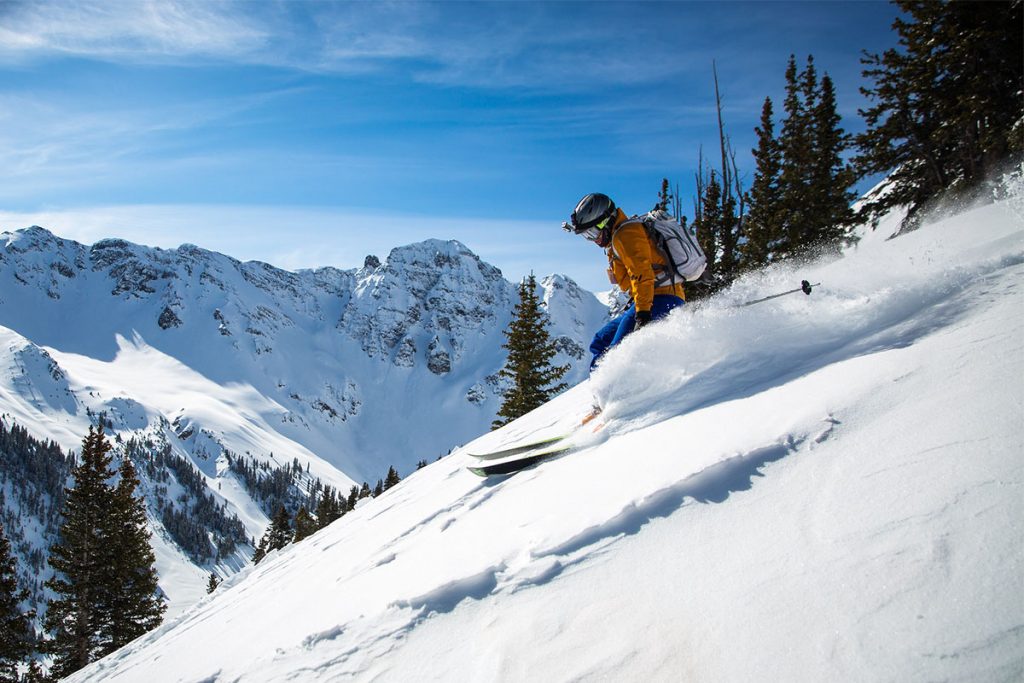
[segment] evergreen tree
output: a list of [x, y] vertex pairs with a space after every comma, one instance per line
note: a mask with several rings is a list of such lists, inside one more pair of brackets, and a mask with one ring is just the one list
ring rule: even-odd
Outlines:
[[850, 204], [854, 197], [850, 190], [855, 178], [851, 170], [842, 160], [842, 153], [848, 148], [849, 138], [840, 126], [833, 80], [825, 73], [819, 81], [813, 58], [809, 56], [804, 71], [797, 72], [795, 57], [790, 56], [785, 76], [786, 80], [785, 116], [778, 141], [779, 165], [777, 193], [773, 193], [769, 177], [775, 160], [763, 128], [766, 124], [763, 111], [758, 151], [755, 156], [767, 158], [764, 164], [767, 174], [759, 185], [759, 190], [776, 199], [774, 212], [763, 196], [753, 200], [759, 228], [766, 221], [773, 227], [768, 237], [769, 251], [766, 255], [762, 248], [765, 236], [755, 232], [755, 243], [748, 248], [756, 259], [767, 258], [771, 260], [805, 254], [823, 248], [837, 249], [841, 244], [850, 240], [849, 230], [852, 223]]
[[15, 561], [11, 553], [11, 545], [0, 523], [0, 683], [17, 682], [17, 668], [32, 652], [33, 632], [31, 621], [34, 616], [31, 612], [22, 612], [18, 605], [29, 597], [29, 593], [18, 585]]
[[363, 482], [359, 490], [358, 495], [358, 499], [368, 498], [372, 496], [372, 490], [367, 482]]
[[816, 72], [813, 66], [813, 59], [808, 56], [808, 66], [803, 73], [798, 73], [795, 56], [791, 55], [785, 72], [786, 86], [786, 95], [784, 103], [785, 117], [782, 122], [780, 141], [782, 164], [780, 172], [780, 190], [782, 200], [779, 207], [781, 232], [777, 250], [781, 256], [791, 256], [803, 252], [806, 227], [813, 218], [809, 176], [814, 163], [813, 125], [809, 111], [813, 104], [813, 98], [816, 86]]
[[207, 588], [207, 593], [211, 594], [214, 592], [221, 582], [219, 578], [216, 573], [211, 571], [208, 581]]
[[147, 528], [144, 499], [135, 496], [139, 481], [131, 461], [126, 456], [119, 468], [119, 482], [114, 490], [110, 512], [106, 519], [107, 527], [104, 531], [107, 577], [102, 595], [101, 609], [104, 613], [103, 654], [112, 652], [159, 625], [166, 607], [158, 590], [158, 577], [155, 567], [155, 556], [149, 542], [150, 534]]
[[318, 502], [316, 510], [316, 524], [318, 529], [322, 529], [343, 515], [343, 501], [339, 501], [333, 488], [327, 485], [324, 489]]
[[82, 445], [81, 461], [73, 472], [74, 486], [67, 490], [59, 541], [51, 548], [49, 561], [57, 573], [46, 585], [59, 597], [49, 603], [46, 624], [51, 637], [46, 648], [54, 657], [52, 672], [63, 677], [131, 641], [160, 623], [165, 607], [158, 593], [155, 559], [149, 543], [144, 502], [134, 496], [139, 482], [129, 458], [122, 462], [117, 486], [112, 486], [111, 447], [104, 434], [102, 420], [98, 428], [91, 428]]
[[661, 188], [658, 194], [658, 201], [654, 208], [657, 210], [668, 212], [673, 208], [672, 204], [674, 197], [670, 189], [669, 179], [665, 178], [662, 181]]
[[895, 206], [909, 207], [902, 229], [913, 229], [919, 223], [921, 210], [952, 188], [954, 195], [969, 196], [1009, 158], [1019, 161], [1024, 145], [1021, 114], [1024, 109], [1024, 34], [1021, 30], [1024, 5], [1020, 0], [991, 2], [927, 2], [900, 0], [895, 2], [905, 14], [892, 24], [899, 37], [899, 48], [863, 56], [864, 76], [873, 83], [861, 90], [874, 105], [861, 112], [868, 129], [856, 138], [859, 154], [855, 161], [861, 175], [888, 173], [886, 188], [869, 197], [863, 211], [875, 217]]
[[378, 479], [378, 480], [374, 488], [372, 493], [373, 497], [378, 497], [383, 493], [384, 489], [384, 484], [382, 479]]
[[391, 488], [397, 484], [402, 480], [393, 466], [390, 466], [388, 472], [384, 481], [384, 489], [386, 490]]
[[104, 532], [110, 527], [107, 518], [114, 492], [107, 481], [112, 478], [110, 447], [104, 436], [102, 424], [95, 430], [91, 425], [82, 445], [81, 461], [73, 471], [74, 486], [67, 490], [59, 541], [51, 547], [49, 562], [57, 573], [46, 585], [58, 596], [48, 604], [46, 627], [51, 637], [46, 646], [54, 658], [51, 672], [60, 678], [69, 675], [98, 658], [102, 652], [101, 633], [105, 625], [102, 605], [108, 573], [104, 563], [107, 559]]
[[713, 274], [710, 279], [709, 286], [706, 293], [711, 293], [722, 286], [720, 260], [722, 249], [722, 226], [724, 222], [722, 208], [722, 186], [715, 171], [711, 170], [709, 179], [702, 185], [703, 192], [699, 203], [700, 209], [694, 223], [698, 242], [705, 254], [707, 259], [706, 271]]
[[294, 526], [293, 542], [297, 543], [302, 540], [308, 537], [317, 531], [317, 526], [316, 522], [307, 510], [305, 506], [301, 506], [296, 514]]
[[284, 548], [292, 541], [293, 535], [289, 515], [283, 505], [279, 505], [272, 518], [271, 523], [260, 541], [253, 558], [253, 563], [258, 564], [270, 552]]
[[44, 672], [38, 661], [32, 660], [29, 664], [28, 669], [21, 679], [21, 683], [52, 683], [53, 680]]
[[811, 247], [822, 247], [834, 249], [850, 241], [849, 230], [854, 221], [851, 205], [856, 196], [850, 189], [856, 178], [851, 167], [843, 161], [842, 155], [849, 145], [849, 137], [840, 126], [840, 117], [837, 112], [836, 96], [832, 80], [827, 73], [821, 79], [816, 104], [811, 111], [814, 157], [814, 162], [810, 168], [809, 191], [813, 212], [805, 240]]
[[268, 546], [268, 535], [265, 533], [256, 546], [253, 554], [252, 561], [254, 565], [258, 565], [265, 557], [268, 551], [267, 544]]
[[519, 284], [519, 302], [514, 309], [513, 318], [505, 332], [506, 340], [502, 347], [508, 351], [506, 362], [499, 375], [511, 381], [511, 386], [504, 392], [503, 401], [491, 428], [497, 428], [535, 409], [565, 389], [567, 385], [559, 381], [569, 369], [569, 365], [553, 366], [551, 361], [558, 351], [548, 332], [548, 319], [537, 296], [535, 278], [532, 274]]
[[754, 129], [759, 143], [753, 153], [755, 161], [755, 173], [749, 196], [750, 208], [746, 218], [744, 229], [746, 240], [740, 248], [744, 269], [759, 269], [769, 264], [781, 235], [780, 210], [782, 199], [780, 180], [782, 153], [779, 142], [775, 137], [773, 118], [773, 105], [770, 98], [766, 98], [763, 105], [759, 128]]

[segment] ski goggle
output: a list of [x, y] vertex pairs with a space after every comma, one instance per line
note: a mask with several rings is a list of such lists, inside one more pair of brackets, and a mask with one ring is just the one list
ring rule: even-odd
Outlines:
[[600, 240], [602, 231], [608, 226], [611, 220], [612, 216], [610, 215], [593, 226], [577, 233], [583, 236], [590, 241], [598, 242]]

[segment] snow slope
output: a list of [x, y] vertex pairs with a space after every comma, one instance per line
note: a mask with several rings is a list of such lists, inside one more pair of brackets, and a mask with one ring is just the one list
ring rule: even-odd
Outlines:
[[[0, 420], [23, 426], [37, 439], [54, 440], [67, 450], [77, 450], [90, 424], [105, 414], [109, 433], [119, 444], [133, 438], [156, 445], [137, 461], [149, 509], [161, 589], [169, 596], [171, 616], [203, 596], [210, 571], [225, 577], [247, 563], [253, 551], [248, 541], [261, 537], [268, 523], [268, 501], [258, 501], [229, 466], [229, 458], [250, 458], [275, 470], [297, 463], [304, 485], [316, 480], [347, 495], [352, 485], [383, 478], [391, 465], [404, 477], [422, 460], [431, 461], [489, 427], [500, 405], [502, 387], [497, 374], [504, 362], [503, 338], [516, 298], [516, 286], [459, 242], [432, 240], [396, 248], [382, 261], [370, 255], [359, 269], [288, 272], [259, 262], [245, 263], [189, 244], [167, 251], [110, 239], [86, 246], [36, 227], [0, 234]], [[148, 476], [142, 462], [164, 447], [199, 470], [204, 494], [244, 524], [244, 539], [227, 558], [189, 555], [162, 523], [161, 505], [170, 504], [196, 519], [179, 486], [167, 496], [167, 471]], [[588, 368], [583, 345], [608, 316], [607, 306], [563, 276], [548, 276], [540, 282], [560, 352], [555, 362], [573, 364], [567, 380], [580, 381]], [[54, 539], [35, 536], [30, 545], [43, 554]], [[22, 575], [33, 573], [20, 554]], [[190, 536], [211, 533], [209, 526]]]
[[[1024, 678], [1024, 590], [1020, 581], [1024, 534], [1024, 220], [993, 204], [889, 242], [869, 236], [840, 260], [746, 279], [715, 300], [682, 312], [628, 339], [591, 378], [539, 410], [427, 467], [318, 534], [235, 577], [192, 610], [73, 677], [72, 681], [598, 680], [1007, 680]], [[583, 449], [513, 476], [483, 480], [467, 472], [468, 450], [493, 447], [532, 430], [556, 430], [575, 421], [595, 397], [605, 408], [603, 430], [582, 432]], [[810, 298], [799, 294], [744, 309], [734, 304], [791, 286], [803, 276], [823, 283]]]

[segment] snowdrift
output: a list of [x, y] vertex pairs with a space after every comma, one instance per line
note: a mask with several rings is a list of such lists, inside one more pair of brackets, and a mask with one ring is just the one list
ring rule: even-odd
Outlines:
[[[1021, 586], [1024, 504], [1024, 221], [996, 203], [889, 242], [869, 236], [840, 260], [748, 278], [705, 305], [681, 311], [625, 341], [587, 381], [539, 410], [425, 468], [323, 531], [237, 576], [190, 611], [68, 680], [78, 681], [597, 680], [1019, 680], [1024, 674], [1024, 591]], [[469, 455], [533, 431], [558, 430], [574, 421], [594, 400], [604, 406], [604, 429], [586, 433], [586, 448], [512, 476], [482, 480], [468, 472]], [[793, 286], [803, 277], [823, 284], [810, 297], [798, 294], [744, 309], [738, 303]]]

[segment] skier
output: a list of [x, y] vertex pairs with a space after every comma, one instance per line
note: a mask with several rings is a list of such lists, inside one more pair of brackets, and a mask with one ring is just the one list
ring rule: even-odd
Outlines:
[[685, 295], [682, 282], [671, 274], [661, 250], [653, 243], [642, 221], [629, 219], [606, 194], [592, 193], [583, 197], [572, 214], [570, 224], [564, 224], [565, 229], [587, 238], [606, 250], [609, 265], [608, 272], [610, 281], [631, 295], [631, 303], [625, 312], [609, 322], [594, 335], [590, 348], [593, 357], [591, 370], [607, 350], [619, 342], [627, 335], [652, 321], [663, 317], [675, 308], [685, 303]]

